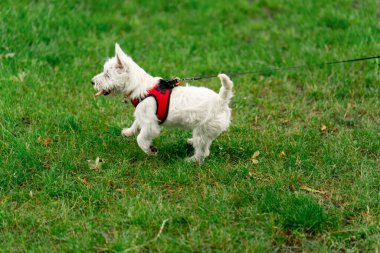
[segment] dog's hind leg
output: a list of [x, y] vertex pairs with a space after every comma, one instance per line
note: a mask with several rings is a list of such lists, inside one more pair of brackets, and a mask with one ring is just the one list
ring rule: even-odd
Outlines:
[[122, 129], [121, 135], [124, 137], [129, 137], [134, 135], [138, 132], [139, 128], [139, 125], [136, 119], [131, 126], [130, 128], [126, 128]]
[[194, 162], [203, 163], [204, 159], [209, 156], [210, 152], [210, 147], [212, 143], [212, 142], [218, 135], [218, 133], [210, 134], [210, 132], [204, 131], [202, 131], [202, 128], [197, 128], [193, 130], [193, 137], [191, 138], [192, 146], [194, 147], [195, 151], [194, 155], [193, 156], [186, 159], [186, 161], [190, 162]]

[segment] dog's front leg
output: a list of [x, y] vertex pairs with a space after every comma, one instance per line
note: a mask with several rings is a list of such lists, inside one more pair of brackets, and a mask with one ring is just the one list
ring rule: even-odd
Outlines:
[[152, 146], [152, 140], [160, 134], [160, 127], [155, 113], [157, 108], [154, 98], [148, 97], [137, 107], [134, 115], [136, 119], [139, 123], [140, 132], [137, 137], [137, 142], [139, 146], [146, 154], [151, 155], [157, 155], [157, 149]]
[[159, 135], [160, 131], [158, 124], [154, 125], [146, 126], [142, 126], [141, 130], [138, 136], [137, 137], [137, 142], [139, 146], [146, 154], [151, 155], [156, 155], [158, 151], [153, 145], [152, 147], [152, 140]]
[[139, 128], [139, 125], [136, 119], [131, 126], [130, 128], [126, 128], [122, 129], [121, 135], [124, 137], [129, 137], [134, 135], [138, 132]]

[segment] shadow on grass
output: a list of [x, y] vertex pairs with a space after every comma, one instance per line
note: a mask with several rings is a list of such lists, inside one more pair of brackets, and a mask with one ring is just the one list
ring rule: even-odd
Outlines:
[[314, 233], [322, 231], [330, 227], [335, 226], [337, 222], [334, 216], [329, 215], [321, 205], [317, 201], [310, 197], [305, 195], [290, 193], [285, 193], [273, 190], [274, 189], [267, 189], [263, 194], [259, 203], [259, 211], [266, 213], [272, 213], [275, 215], [277, 223], [287, 230], [293, 230], [302, 231], [310, 233]]

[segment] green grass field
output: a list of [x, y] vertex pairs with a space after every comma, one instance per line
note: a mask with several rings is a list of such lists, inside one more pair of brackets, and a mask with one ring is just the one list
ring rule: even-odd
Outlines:
[[[164, 77], [202, 75], [306, 64], [376, 55], [380, 54], [380, 2], [375, 0], [351, 1], [219, 0], [145, 1], [41, 1], [1, 0], [0, 5], [0, 190], [0, 252], [241, 252], [302, 251], [377, 252], [380, 246], [380, 81], [378, 60], [234, 78], [233, 119], [229, 131], [224, 133], [213, 143], [210, 156], [202, 166], [184, 163], [184, 158], [192, 154], [192, 149], [185, 144], [190, 132], [164, 129], [155, 143], [161, 153], [155, 157], [148, 157], [138, 148], [135, 138], [125, 139], [120, 136], [121, 129], [131, 124], [133, 119], [133, 108], [120, 103], [121, 98], [95, 98], [90, 79], [101, 70], [105, 59], [114, 55], [114, 43], [119, 42], [124, 50], [151, 74]], [[218, 90], [220, 85], [218, 78], [191, 83]], [[95, 168], [87, 162], [99, 156], [104, 164]], [[257, 151], [261, 153], [254, 161], [251, 156]]]

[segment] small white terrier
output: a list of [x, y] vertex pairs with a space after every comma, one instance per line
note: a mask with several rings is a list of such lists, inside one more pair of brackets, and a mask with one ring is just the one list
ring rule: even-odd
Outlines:
[[[193, 135], [191, 139], [188, 139], [188, 143], [194, 147], [195, 151], [194, 155], [186, 160], [202, 163], [204, 159], [208, 156], [211, 143], [219, 134], [227, 129], [230, 123], [231, 111], [229, 107], [229, 102], [233, 95], [232, 89], [233, 83], [227, 75], [223, 74], [219, 74], [222, 86], [218, 94], [211, 90], [204, 87], [180, 86], [173, 88], [171, 95], [167, 118], [162, 125], [166, 127], [178, 127], [186, 129], [192, 129]], [[96, 91], [96, 96], [105, 95], [112, 93], [119, 94], [123, 94], [131, 99], [142, 99], [147, 95], [149, 90], [159, 83], [161, 77], [154, 77], [147, 73], [128, 56], [124, 53], [117, 43], [115, 46], [115, 57], [110, 59], [105, 63], [103, 72], [95, 76], [91, 81]], [[159, 135], [160, 131], [159, 121], [156, 114], [157, 105], [154, 97], [146, 97], [136, 108], [134, 114], [135, 120], [130, 128], [124, 128], [121, 133], [125, 137], [133, 136], [139, 132], [137, 138], [137, 142], [140, 148], [148, 155], [156, 155], [157, 149], [152, 146], [152, 140]]]

